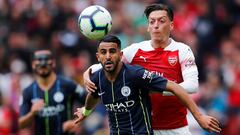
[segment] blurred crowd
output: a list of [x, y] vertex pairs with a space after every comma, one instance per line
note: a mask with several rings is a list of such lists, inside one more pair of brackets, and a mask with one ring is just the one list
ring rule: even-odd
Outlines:
[[[170, 5], [173, 9], [175, 14], [174, 21], [174, 29], [171, 36], [178, 41], [184, 42], [190, 46], [194, 53], [199, 70], [199, 79], [200, 83], [199, 92], [191, 96], [204, 113], [217, 117], [221, 121], [221, 125], [223, 129], [221, 135], [240, 135], [240, 0], [0, 0], [0, 96], [0, 135], [10, 132], [13, 134], [31, 134], [31, 131], [27, 129], [20, 132], [17, 127], [17, 121], [22, 90], [31, 83], [33, 79], [30, 62], [30, 52], [35, 49], [43, 47], [47, 47], [53, 50], [57, 57], [57, 73], [73, 79], [83, 85], [82, 74], [91, 64], [96, 63], [95, 55], [97, 42], [89, 40], [80, 33], [77, 23], [78, 16], [83, 9], [90, 5], [100, 5], [106, 7], [112, 15], [113, 23], [111, 33], [116, 35], [121, 39], [123, 48], [135, 42], [139, 42], [143, 40], [150, 39], [146, 29], [147, 21], [143, 13], [146, 5], [153, 3], [164, 3]], [[98, 105], [95, 114], [86, 120], [79, 134], [99, 134], [104, 135], [104, 128], [107, 122], [102, 106]], [[201, 130], [189, 115], [189, 121], [190, 127], [194, 135], [206, 135], [211, 134]]]

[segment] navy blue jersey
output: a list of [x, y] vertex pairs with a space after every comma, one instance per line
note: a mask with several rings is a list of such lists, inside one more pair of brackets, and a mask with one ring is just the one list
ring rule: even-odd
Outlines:
[[34, 131], [35, 129], [35, 135], [67, 135], [67, 133], [63, 133], [62, 129], [62, 125], [64, 121], [71, 119], [72, 119], [72, 108], [74, 100], [78, 100], [83, 101], [85, 96], [83, 88], [75, 83], [71, 81], [60, 76], [57, 76], [57, 78], [55, 82], [51, 88], [47, 91], [42, 90], [38, 85], [37, 82], [34, 82], [28, 87], [23, 91], [23, 102], [21, 103], [20, 112], [20, 116], [23, 116], [27, 114], [31, 109], [32, 103], [39, 99], [43, 99], [45, 103], [45, 107], [35, 116], [35, 126]]
[[167, 80], [161, 77], [155, 75], [150, 72], [139, 66], [135, 66], [124, 64], [122, 68], [115, 81], [116, 82], [112, 82], [108, 81], [104, 73], [103, 69], [98, 70], [91, 76], [91, 80], [96, 84], [97, 88], [96, 92], [91, 94], [96, 98], [100, 97], [102, 102], [105, 106], [108, 113], [109, 118], [110, 134], [117, 135], [152, 135], [153, 133], [151, 125], [151, 113], [149, 94], [150, 89], [159, 90], [158, 92], [162, 92], [166, 87]]

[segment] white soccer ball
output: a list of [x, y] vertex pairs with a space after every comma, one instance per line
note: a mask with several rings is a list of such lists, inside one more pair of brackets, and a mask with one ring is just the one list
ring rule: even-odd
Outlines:
[[104, 7], [96, 5], [94, 5], [86, 8], [82, 11], [78, 19], [78, 23], [81, 33], [87, 37], [87, 38], [95, 40], [99, 40], [103, 38], [111, 29], [112, 25], [112, 19], [110, 14]]

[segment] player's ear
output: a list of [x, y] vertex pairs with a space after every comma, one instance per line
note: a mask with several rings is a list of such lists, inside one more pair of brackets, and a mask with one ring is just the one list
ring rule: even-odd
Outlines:
[[170, 25], [170, 31], [172, 31], [174, 27], [174, 25], [173, 20]]
[[121, 52], [120, 50], [120, 56], [122, 59], [123, 54], [122, 50]]
[[34, 61], [31, 62], [32, 69], [34, 69], [36, 66]]
[[54, 58], [53, 63], [52, 65], [54, 69], [56, 66], [56, 60]]
[[147, 27], [147, 32], [149, 32], [149, 24]]
[[96, 53], [96, 57], [98, 61], [99, 62], [100, 62], [99, 53]]

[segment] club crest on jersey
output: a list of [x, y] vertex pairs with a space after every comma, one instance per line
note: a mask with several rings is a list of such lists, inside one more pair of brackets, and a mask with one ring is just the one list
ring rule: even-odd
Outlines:
[[127, 86], [123, 86], [121, 89], [121, 94], [126, 97], [128, 97], [131, 93], [131, 89]]
[[168, 59], [168, 61], [171, 66], [175, 66], [178, 60], [177, 56], [169, 56]]
[[64, 98], [64, 96], [62, 92], [56, 92], [53, 97], [54, 101], [58, 103], [62, 102]]

